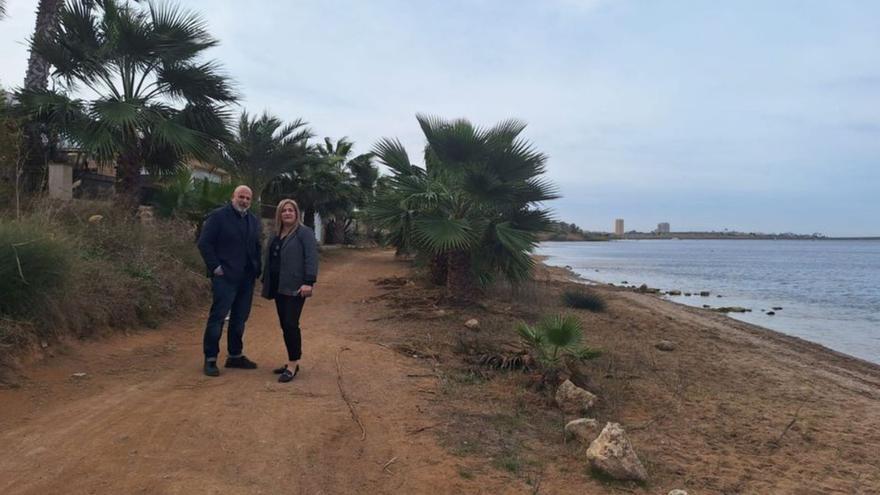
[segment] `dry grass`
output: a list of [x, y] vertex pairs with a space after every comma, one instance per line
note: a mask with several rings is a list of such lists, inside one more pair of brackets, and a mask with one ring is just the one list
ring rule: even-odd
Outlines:
[[[106, 202], [76, 201], [66, 203], [43, 201], [31, 206], [27, 216], [18, 223], [28, 226], [28, 232], [40, 232], [64, 250], [64, 259], [69, 262], [57, 283], [39, 290], [35, 302], [23, 313], [0, 315], [0, 345], [6, 358], [0, 358], [0, 366], [10, 364], [10, 358], [39, 343], [71, 336], [85, 338], [103, 334], [113, 330], [157, 326], [160, 322], [206, 296], [207, 285], [191, 225], [181, 221], [158, 220], [150, 224], [142, 224], [133, 215]], [[98, 221], [88, 221], [96, 215], [103, 217]], [[36, 263], [30, 270], [43, 269]]]

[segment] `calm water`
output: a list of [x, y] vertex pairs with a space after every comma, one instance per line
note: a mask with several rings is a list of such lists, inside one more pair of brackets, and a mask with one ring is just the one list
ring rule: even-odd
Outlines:
[[[710, 297], [666, 296], [677, 302], [694, 306], [739, 306], [752, 309], [751, 313], [729, 315], [734, 318], [800, 337], [875, 363], [880, 363], [880, 241], [665, 240], [642, 240], [586, 243], [549, 242], [541, 244], [537, 253], [548, 256], [547, 264], [569, 267], [587, 279], [614, 284], [628, 283], [684, 292], [712, 291]], [[774, 307], [783, 307], [772, 316], [764, 313]]]

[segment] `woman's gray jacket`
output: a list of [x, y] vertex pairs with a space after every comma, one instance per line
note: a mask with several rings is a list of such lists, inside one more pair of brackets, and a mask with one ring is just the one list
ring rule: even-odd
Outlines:
[[[318, 255], [316, 238], [313, 230], [305, 225], [301, 225], [284, 239], [280, 253], [280, 267], [277, 293], [290, 296], [295, 295], [303, 284], [312, 285], [316, 282], [318, 273]], [[272, 237], [265, 251], [264, 267], [262, 282], [262, 297], [269, 298], [273, 274], [268, 270], [271, 254]]]

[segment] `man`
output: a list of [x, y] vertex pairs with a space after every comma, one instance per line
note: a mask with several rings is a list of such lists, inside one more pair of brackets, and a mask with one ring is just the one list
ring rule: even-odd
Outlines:
[[214, 377], [220, 374], [217, 364], [217, 359], [224, 321], [229, 314], [227, 337], [228, 356], [224, 366], [228, 368], [255, 369], [258, 365], [243, 355], [243, 331], [250, 311], [255, 281], [261, 274], [261, 227], [259, 219], [249, 211], [253, 193], [249, 187], [241, 185], [235, 188], [230, 204], [219, 208], [210, 213], [204, 224], [198, 243], [212, 286], [213, 300], [204, 335], [204, 374]]

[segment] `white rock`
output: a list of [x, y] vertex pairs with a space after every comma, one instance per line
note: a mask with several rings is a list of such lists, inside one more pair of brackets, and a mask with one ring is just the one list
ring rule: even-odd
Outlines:
[[595, 419], [585, 418], [580, 418], [569, 422], [565, 425], [564, 430], [566, 438], [574, 437], [584, 444], [589, 444], [596, 436], [599, 429], [599, 424]]
[[104, 218], [103, 215], [97, 214], [93, 215], [92, 215], [88, 218], [88, 222], [93, 224], [101, 222]]
[[479, 321], [473, 318], [466, 321], [465, 324], [466, 327], [472, 330], [476, 330], [479, 329], [480, 325]]
[[667, 493], [669, 494], [666, 495], [688, 495], [688, 492], [684, 490], [678, 489], [674, 489]]
[[75, 378], [83, 378], [87, 376], [87, 373], [83, 372], [76, 372], [78, 373], [73, 373], [71, 376]]
[[608, 423], [599, 435], [590, 445], [586, 452], [587, 459], [593, 468], [603, 472], [614, 479], [623, 480], [647, 481], [647, 473], [627, 438], [625, 432], [618, 423]]
[[557, 405], [565, 412], [571, 414], [580, 414], [588, 411], [595, 404], [597, 397], [593, 394], [575, 385], [569, 380], [565, 380], [558, 388], [555, 397]]

